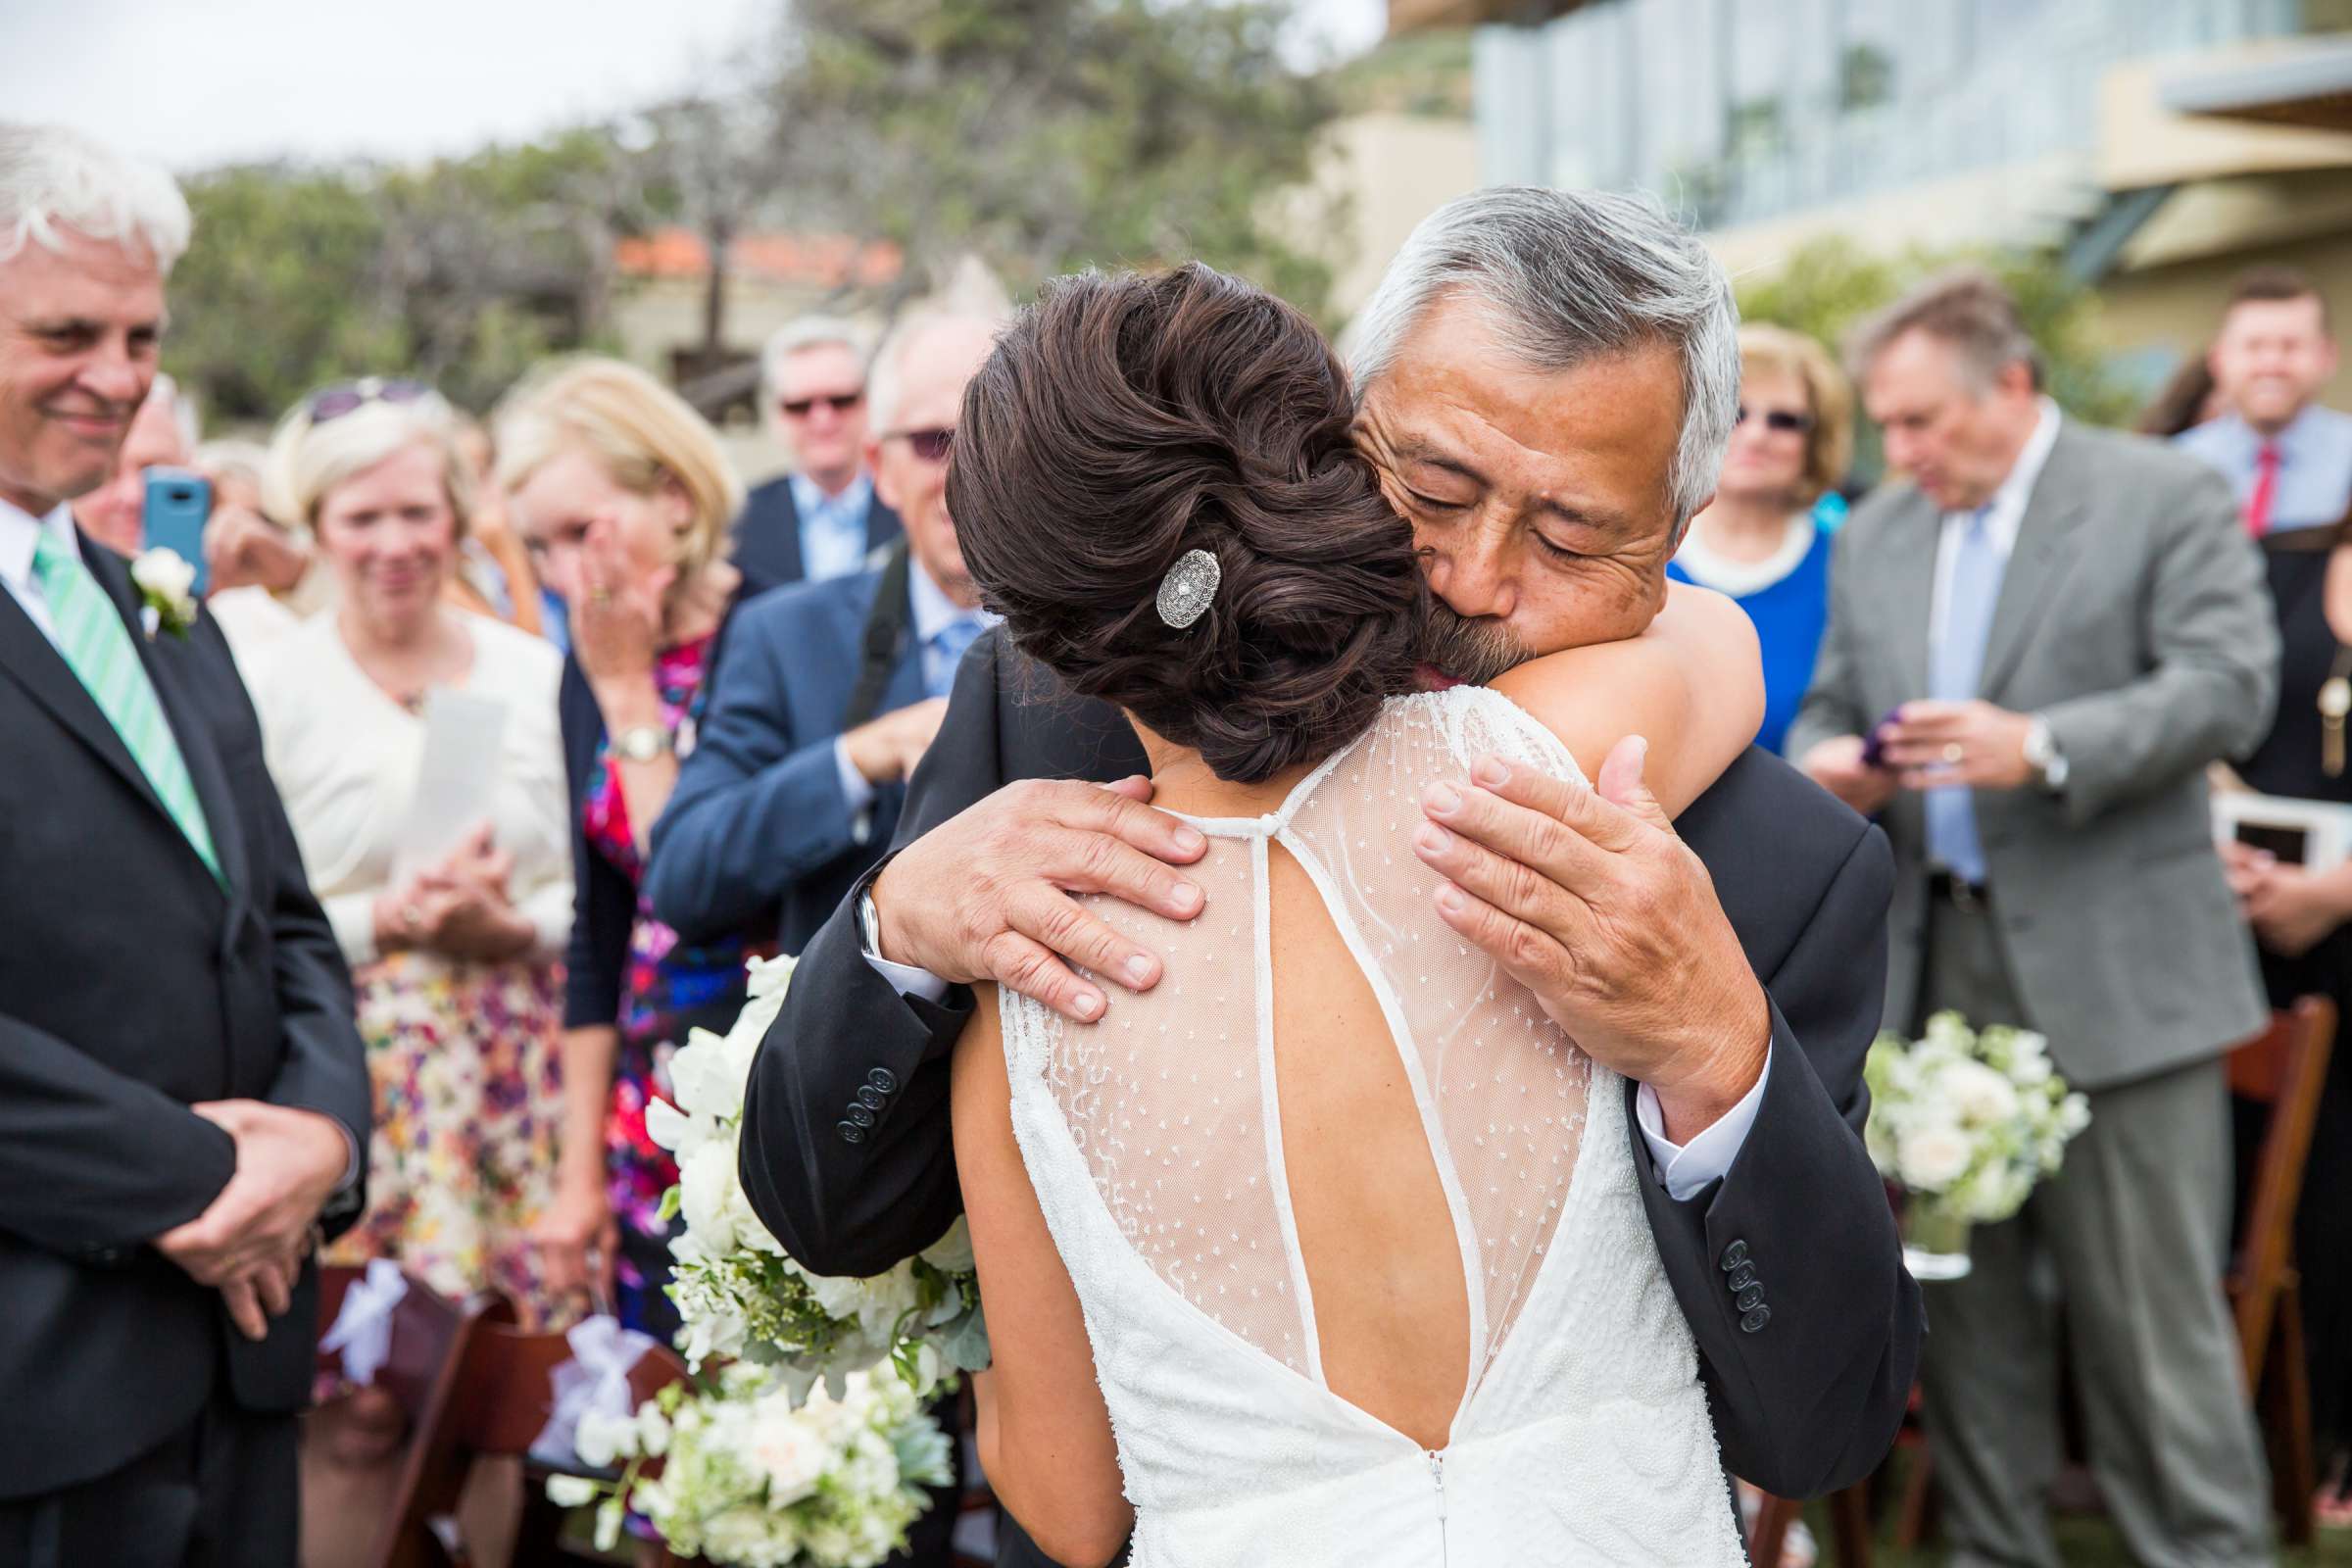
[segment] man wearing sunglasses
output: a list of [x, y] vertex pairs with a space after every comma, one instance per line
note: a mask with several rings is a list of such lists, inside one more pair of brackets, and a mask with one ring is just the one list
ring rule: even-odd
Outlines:
[[869, 402], [879, 433], [864, 441], [877, 508], [904, 519], [905, 535], [872, 569], [785, 589], [751, 605], [738, 619], [711, 684], [709, 709], [668, 807], [654, 828], [647, 887], [658, 915], [689, 940], [776, 916], [784, 951], [797, 952], [890, 842], [907, 775], [937, 731], [962, 649], [987, 625], [966, 572], [945, 498], [947, 460], [964, 384], [988, 352], [998, 321], [970, 316], [929, 316], [903, 323], [877, 357]]
[[876, 494], [867, 460], [868, 417], [866, 376], [870, 340], [858, 326], [837, 318], [808, 316], [787, 323], [770, 338], [762, 353], [761, 392], [774, 434], [795, 459], [795, 470], [753, 489], [737, 528], [734, 560], [757, 580], [781, 583], [834, 579], [864, 572], [903, 530], [897, 512]]

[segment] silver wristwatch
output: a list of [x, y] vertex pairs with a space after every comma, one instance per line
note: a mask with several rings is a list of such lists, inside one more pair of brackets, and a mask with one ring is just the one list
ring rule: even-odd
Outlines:
[[861, 943], [864, 955], [868, 959], [879, 959], [879, 916], [872, 895], [870, 877], [858, 891], [858, 913]]
[[625, 760], [641, 763], [650, 762], [672, 752], [674, 744], [672, 735], [665, 727], [655, 725], [638, 725], [623, 730], [613, 737], [612, 745], [614, 753]]
[[2045, 717], [2034, 714], [2024, 742], [2023, 750], [2024, 760], [2042, 789], [2053, 794], [2063, 792], [2069, 772], [2068, 760], [2058, 746], [2053, 732]]

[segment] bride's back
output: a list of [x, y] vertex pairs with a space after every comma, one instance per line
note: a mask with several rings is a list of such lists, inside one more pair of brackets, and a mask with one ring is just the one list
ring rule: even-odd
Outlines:
[[1193, 874], [1208, 896], [1202, 915], [1182, 926], [1106, 900], [1095, 911], [1166, 957], [1168, 980], [1091, 1026], [1071, 1026], [1014, 1001], [1044, 1057], [1045, 1077], [1099, 1195], [1129, 1245], [1165, 1284], [1229, 1332], [1429, 1450], [1446, 1446], [1458, 1411], [1502, 1346], [1555, 1231], [1580, 1150], [1592, 1066], [1515, 983], [1445, 926], [1430, 904], [1436, 879], [1407, 849], [1422, 785], [1490, 751], [1573, 774], [1568, 754], [1500, 696], [1467, 690], [1390, 702], [1372, 729], [1254, 817], [1194, 817], [1211, 845]]

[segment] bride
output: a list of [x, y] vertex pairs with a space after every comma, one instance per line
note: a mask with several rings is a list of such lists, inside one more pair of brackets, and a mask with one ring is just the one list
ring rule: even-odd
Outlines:
[[[1102, 1564], [1133, 1534], [1133, 1565], [1743, 1564], [1691, 1342], [1642, 1208], [1622, 1088], [1436, 910], [1444, 887], [1411, 851], [1423, 792], [1492, 756], [1576, 779], [1629, 732], [1649, 738], [1646, 777], [1670, 812], [1690, 802], [1744, 749], [1761, 716], [1762, 686], [1748, 622], [1728, 601], [1677, 587], [1643, 636], [1522, 662], [1488, 629], [1432, 605], [1404, 523], [1351, 444], [1345, 373], [1305, 318], [1251, 287], [1195, 265], [1167, 274], [1065, 278], [1010, 328], [966, 393], [948, 496], [970, 572], [1020, 650], [1128, 714], [1152, 762], [1156, 802], [1206, 834], [1203, 911], [1181, 925], [1108, 900], [1092, 911], [1165, 956], [1167, 981], [1078, 1026], [1014, 994], [983, 998], [954, 1056], [954, 1140], [995, 1355], [978, 1386], [983, 1467], [1007, 1506], [1057, 1561]], [[1431, 667], [1489, 683], [1417, 691]]]

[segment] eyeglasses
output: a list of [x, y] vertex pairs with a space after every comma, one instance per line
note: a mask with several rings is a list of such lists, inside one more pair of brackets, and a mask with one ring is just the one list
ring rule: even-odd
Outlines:
[[817, 406], [823, 405], [836, 414], [848, 414], [863, 402], [864, 391], [858, 390], [840, 394], [780, 400], [779, 406], [786, 415], [796, 418], [805, 417]]
[[935, 428], [889, 432], [883, 439], [905, 439], [918, 458], [929, 463], [939, 463], [948, 456], [956, 432], [953, 427]]
[[305, 406], [309, 420], [314, 426], [347, 416], [372, 401], [399, 405], [417, 403], [435, 395], [430, 385], [420, 381], [403, 378], [388, 379], [370, 376], [348, 382], [335, 384], [313, 394]]
[[1815, 422], [1811, 415], [1783, 410], [1764, 411], [1758, 416], [1742, 404], [1738, 410], [1736, 423], [1744, 423], [1752, 416], [1760, 416], [1768, 430], [1778, 433], [1805, 433], [1812, 429]]

